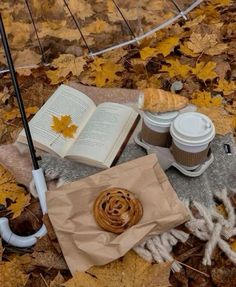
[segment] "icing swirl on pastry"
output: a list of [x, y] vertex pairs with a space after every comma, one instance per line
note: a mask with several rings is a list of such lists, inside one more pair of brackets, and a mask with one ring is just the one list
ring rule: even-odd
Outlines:
[[142, 206], [140, 202], [133, 193], [127, 190], [122, 188], [118, 188], [114, 187], [106, 190], [101, 193], [97, 198], [94, 204], [93, 209], [95, 219], [99, 226], [105, 230], [118, 234], [123, 232], [130, 227], [136, 224], [141, 218], [143, 214]]

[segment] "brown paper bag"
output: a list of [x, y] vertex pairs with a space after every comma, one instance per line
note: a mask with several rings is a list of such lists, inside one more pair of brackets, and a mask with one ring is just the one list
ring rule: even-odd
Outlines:
[[[122, 256], [136, 245], [152, 234], [160, 234], [184, 222], [188, 219], [188, 212], [177, 196], [160, 166], [155, 155], [151, 154], [106, 170], [78, 181], [63, 186], [56, 190], [50, 191], [47, 194], [48, 213], [55, 230], [65, 258], [71, 272], [84, 271], [94, 265], [102, 265], [110, 262]], [[143, 208], [143, 216], [138, 223], [119, 235], [102, 230], [96, 223], [93, 216], [93, 205], [96, 198], [102, 191], [111, 187], [118, 187], [127, 189], [136, 194], [137, 198], [141, 201]]]

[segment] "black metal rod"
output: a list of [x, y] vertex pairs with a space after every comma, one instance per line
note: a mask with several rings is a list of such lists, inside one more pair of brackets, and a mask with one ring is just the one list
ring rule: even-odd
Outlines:
[[3, 45], [9, 68], [13, 85], [14, 87], [16, 97], [18, 105], [21, 115], [23, 126], [25, 131], [28, 144], [34, 169], [39, 169], [39, 167], [34, 147], [27, 119], [25, 112], [24, 106], [19, 87], [13, 63], [9, 46], [1, 14], [0, 12], [0, 33]]
[[136, 38], [136, 37], [128, 21], [125, 17], [121, 10], [115, 1], [116, 0], [112, 0], [113, 3], [123, 19], [130, 32], [134, 39]]
[[176, 2], [175, 0], [171, 0], [171, 1], [174, 5], [175, 7], [185, 20], [187, 20], [187, 17], [183, 12], [179, 6]]
[[28, 2], [28, 0], [25, 0], [26, 5], [31, 19], [32, 24], [34, 28], [35, 33], [39, 46], [40, 51], [42, 58], [42, 62], [45, 63], [46, 63], [46, 58], [44, 53], [44, 49], [43, 48], [41, 42], [39, 38], [38, 33], [35, 22], [33, 16], [30, 6]]
[[63, 0], [63, 1], [71, 16], [77, 28], [78, 29], [83, 41], [84, 42], [87, 49], [88, 49], [89, 53], [93, 53], [92, 52], [83, 34], [79, 24], [76, 18], [73, 14], [66, 0]]
[[176, 0], [171, 0], [172, 4], [173, 3], [175, 7], [178, 11], [179, 12], [181, 13], [182, 11], [178, 4], [174, 1]]

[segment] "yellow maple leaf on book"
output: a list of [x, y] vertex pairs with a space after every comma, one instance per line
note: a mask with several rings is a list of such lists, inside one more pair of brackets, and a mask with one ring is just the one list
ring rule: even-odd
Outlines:
[[60, 134], [67, 138], [73, 138], [78, 126], [72, 123], [72, 120], [70, 115], [62, 115], [60, 118], [55, 116], [53, 116], [53, 123], [51, 126], [51, 127], [55, 132]]

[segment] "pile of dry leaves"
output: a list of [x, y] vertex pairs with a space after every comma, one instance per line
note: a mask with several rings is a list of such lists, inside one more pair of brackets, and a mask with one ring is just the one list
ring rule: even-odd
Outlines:
[[[217, 134], [223, 134], [236, 131], [236, 4], [234, 0], [208, 0], [190, 13], [188, 22], [182, 20], [165, 29], [159, 31], [136, 46], [132, 45], [91, 58], [86, 56], [87, 50], [75, 25], [63, 1], [49, 0], [45, 1], [43, 6], [39, 0], [29, 1], [44, 52], [44, 59], [49, 65], [41, 65], [42, 58], [24, 1], [2, 0], [0, 6], [10, 43], [28, 118], [35, 114], [59, 84], [72, 80], [88, 85], [94, 85], [98, 87], [121, 87], [135, 89], [151, 87], [173, 90], [189, 98], [193, 104], [197, 105], [199, 110], [211, 117], [216, 126]], [[89, 270], [87, 274], [79, 273], [72, 279], [62, 255], [59, 245], [47, 218], [43, 218], [49, 229], [49, 234], [43, 238], [31, 249], [20, 250], [4, 244], [0, 249], [0, 286], [59, 286], [63, 283], [68, 286], [167, 286], [170, 269], [169, 264], [151, 265], [143, 261], [133, 253], [129, 253], [123, 258], [102, 268], [95, 267]], [[184, 244], [178, 244], [174, 251], [174, 257], [185, 266], [181, 273], [171, 274], [170, 281], [173, 286], [234, 286], [236, 278], [236, 268], [217, 249], [211, 268], [201, 265], [204, 244], [193, 236]], [[103, 48], [119, 41], [129, 40], [130, 36], [123, 23], [110, 1], [86, 1], [68, 0], [72, 12], [80, 22], [87, 41], [93, 51]], [[22, 187], [17, 186], [12, 176], [1, 169], [0, 194], [0, 215], [8, 214], [13, 229], [20, 234], [30, 234], [40, 226], [42, 221], [38, 202], [29, 197]], [[1, 144], [13, 142], [22, 127], [19, 113], [10, 78], [8, 73], [0, 73], [0, 132]], [[141, 23], [147, 29], [173, 16], [170, 8], [165, 1], [144, 0], [139, 8]], [[118, 1], [123, 13], [126, 17], [135, 33], [139, 33], [133, 1]], [[7, 68], [2, 48], [0, 46], [0, 70]], [[163, 274], [157, 283], [155, 276], [158, 272]], [[234, 240], [230, 247], [236, 249]], [[8, 192], [14, 188], [15, 192]], [[185, 4], [190, 1], [181, 1]]]

